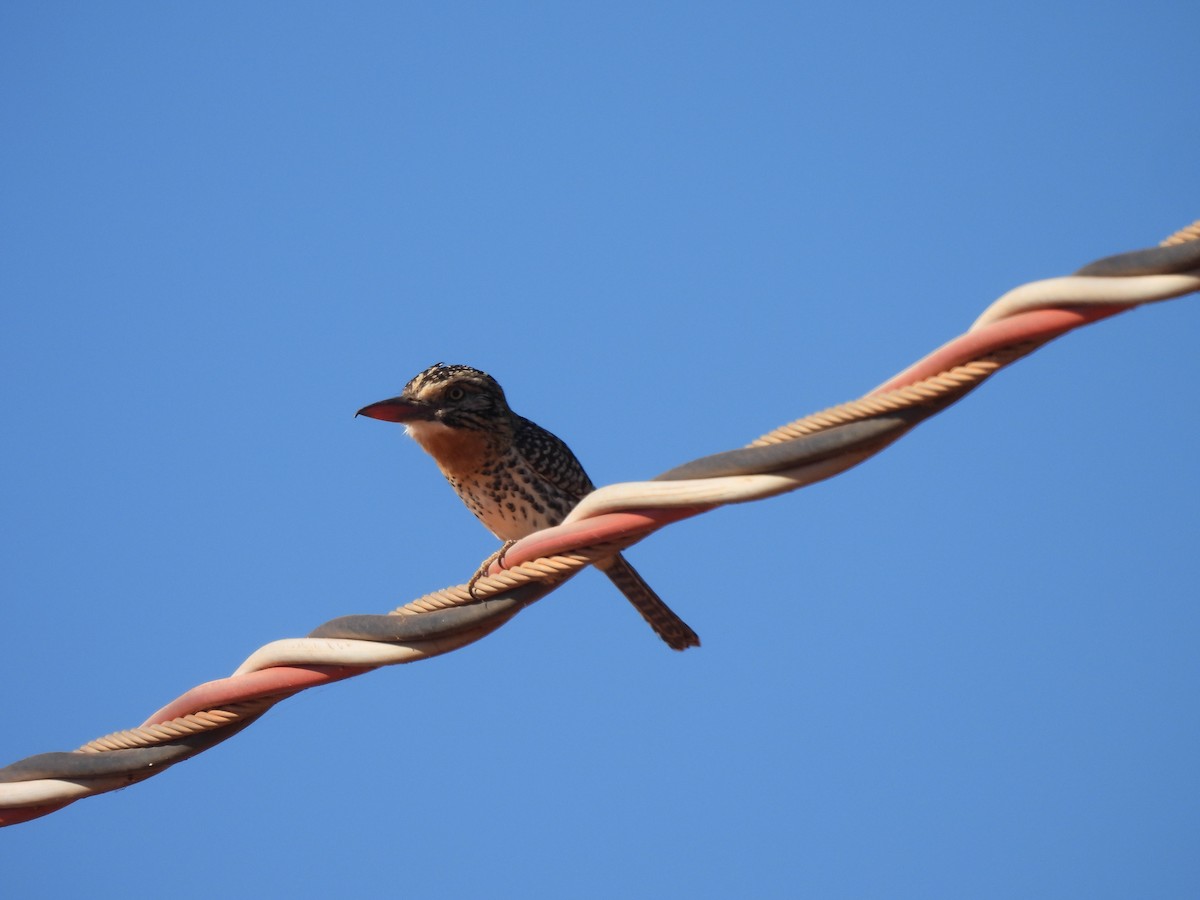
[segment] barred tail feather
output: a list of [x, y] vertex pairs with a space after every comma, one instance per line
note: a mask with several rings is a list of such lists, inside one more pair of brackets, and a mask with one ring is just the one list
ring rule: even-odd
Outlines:
[[690, 647], [700, 645], [699, 637], [682, 619], [667, 606], [622, 555], [618, 554], [610, 559], [596, 563], [596, 567], [600, 569], [626, 597], [658, 635], [673, 649], [682, 651]]

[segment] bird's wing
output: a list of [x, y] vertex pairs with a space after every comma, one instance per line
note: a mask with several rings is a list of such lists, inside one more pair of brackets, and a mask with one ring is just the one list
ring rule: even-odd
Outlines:
[[593, 490], [594, 486], [580, 463], [568, 446], [556, 436], [527, 419], [518, 416], [519, 420], [514, 439], [516, 447], [532, 472], [577, 502]]

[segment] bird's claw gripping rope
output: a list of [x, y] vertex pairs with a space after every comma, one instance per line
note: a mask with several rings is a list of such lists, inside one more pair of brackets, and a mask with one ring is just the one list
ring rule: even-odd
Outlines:
[[669, 523], [727, 503], [758, 499], [828, 478], [874, 455], [920, 422], [951, 405], [1004, 366], [1070, 330], [1135, 306], [1200, 290], [1200, 225], [1200, 221], [1168, 238], [1160, 247], [1108, 257], [1084, 267], [1074, 276], [1021, 286], [990, 306], [966, 334], [945, 345], [860, 399], [789, 423], [744, 447], [681, 465], [649, 482], [608, 486], [588, 495], [562, 524], [505, 547], [506, 569], [494, 575], [479, 574], [469, 583], [429, 594], [386, 615], [348, 615], [323, 624], [304, 639], [277, 641], [255, 652], [232, 676], [196, 687], [151, 716], [144, 726], [98, 739], [75, 751], [39, 754], [0, 769], [0, 825], [13, 824], [48, 814], [76, 800], [136, 783], [231, 737], [258, 719], [270, 706], [306, 688], [347, 678], [381, 666], [414, 661], [454, 650], [485, 636], [590, 563], [612, 555]]
[[510, 548], [518, 542], [514, 540], [507, 540], [495, 551], [482, 562], [467, 583], [467, 590], [472, 599], [476, 600], [481, 599], [476, 592], [476, 585], [489, 571], [494, 564], [498, 564], [503, 567], [505, 555]]

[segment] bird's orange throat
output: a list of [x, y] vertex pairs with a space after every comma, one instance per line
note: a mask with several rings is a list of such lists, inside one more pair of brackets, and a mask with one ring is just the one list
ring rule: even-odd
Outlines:
[[452, 428], [435, 421], [414, 421], [407, 423], [407, 432], [425, 451], [431, 455], [444, 475], [461, 478], [469, 476], [481, 468], [489, 452], [487, 436], [482, 433], [471, 429]]

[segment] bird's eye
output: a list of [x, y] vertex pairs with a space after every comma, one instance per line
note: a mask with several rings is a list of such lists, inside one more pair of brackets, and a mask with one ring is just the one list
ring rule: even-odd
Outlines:
[[460, 401], [465, 397], [466, 393], [465, 389], [460, 386], [453, 386], [447, 390], [446, 395], [449, 400], [454, 401]]

